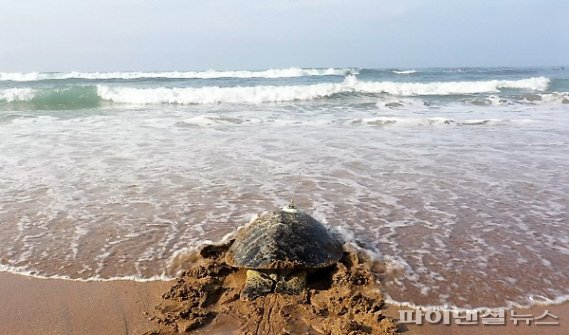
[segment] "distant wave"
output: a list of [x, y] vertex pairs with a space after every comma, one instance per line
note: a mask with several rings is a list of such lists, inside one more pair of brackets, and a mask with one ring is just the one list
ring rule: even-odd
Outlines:
[[416, 70], [393, 70], [392, 72], [396, 74], [413, 74], [417, 72]]
[[16, 88], [0, 90], [0, 101], [9, 103], [22, 102], [30, 102], [35, 106], [41, 108], [54, 108], [63, 109], [69, 107], [93, 107], [104, 101], [109, 102], [129, 104], [205, 104], [228, 103], [262, 103], [310, 100], [330, 97], [337, 94], [387, 94], [399, 96], [458, 95], [467, 94], [500, 92], [500, 89], [519, 89], [533, 91], [546, 91], [550, 81], [548, 78], [540, 77], [517, 80], [507, 80], [440, 82], [421, 83], [417, 82], [389, 82], [359, 81], [352, 75], [341, 82], [304, 85], [272, 86], [268, 85], [252, 86], [221, 87], [213, 86], [182, 88], [138, 88], [122, 86], [101, 85], [46, 89]]
[[282, 69], [274, 69], [254, 71], [218, 71], [214, 70], [200, 71], [194, 71], [152, 72], [65, 72], [43, 73], [38, 72], [20, 73], [14, 73], [0, 72], [0, 81], [16, 81], [21, 82], [47, 80], [83, 79], [94, 80], [122, 79], [126, 80], [147, 78], [150, 79], [162, 78], [173, 79], [204, 79], [227, 78], [287, 78], [309, 76], [327, 76], [332, 75], [343, 76], [347, 73], [358, 73], [357, 69], [353, 68], [325, 68], [321, 69], [313, 68], [292, 68]]
[[356, 91], [364, 93], [388, 93], [394, 95], [406, 96], [429, 95], [452, 95], [500, 92], [500, 89], [510, 88], [515, 89], [522, 89], [536, 91], [543, 91], [547, 89], [550, 82], [549, 78], [541, 77], [532, 78], [517, 80], [501, 80], [477, 81], [430, 82], [428, 83], [410, 82], [357, 82], [354, 88]]

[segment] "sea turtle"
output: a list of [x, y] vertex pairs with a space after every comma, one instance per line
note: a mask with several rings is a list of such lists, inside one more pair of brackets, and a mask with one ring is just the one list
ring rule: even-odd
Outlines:
[[343, 254], [343, 248], [339, 241], [317, 220], [299, 209], [292, 202], [282, 209], [262, 215], [245, 227], [239, 230], [233, 243], [226, 254], [226, 263], [231, 266], [246, 269], [246, 281], [241, 293], [241, 299], [252, 300], [260, 296], [271, 292], [289, 294], [299, 294], [305, 289], [307, 271], [328, 267], [339, 261]]

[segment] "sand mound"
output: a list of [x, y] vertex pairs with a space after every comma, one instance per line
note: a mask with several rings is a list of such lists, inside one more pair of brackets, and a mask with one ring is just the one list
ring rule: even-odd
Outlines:
[[382, 314], [383, 297], [379, 291], [373, 274], [370, 270], [369, 260], [362, 254], [352, 251], [346, 252], [340, 262], [332, 267], [309, 274], [304, 295], [288, 295], [270, 294], [252, 301], [243, 301], [238, 297], [245, 280], [245, 270], [230, 267], [223, 261], [225, 252], [229, 245], [205, 247], [201, 252], [202, 259], [191, 269], [182, 275], [171, 289], [162, 296], [163, 300], [151, 317], [156, 322], [156, 329], [146, 334], [171, 334], [189, 332], [196, 334], [331, 334], [335, 335], [378, 334], [396, 334], [396, 325]]

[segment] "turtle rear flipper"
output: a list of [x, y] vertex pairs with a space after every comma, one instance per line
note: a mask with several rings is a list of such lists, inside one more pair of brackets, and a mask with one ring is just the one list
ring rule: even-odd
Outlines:
[[302, 270], [298, 271], [294, 271], [280, 277], [279, 281], [276, 283], [275, 290], [276, 293], [294, 295], [300, 294], [304, 290], [306, 286], [306, 270]]
[[254, 270], [246, 270], [246, 281], [243, 289], [240, 294], [241, 299], [246, 300], [252, 301], [258, 297], [266, 294], [271, 292], [273, 288], [274, 282], [268, 273], [266, 273]]

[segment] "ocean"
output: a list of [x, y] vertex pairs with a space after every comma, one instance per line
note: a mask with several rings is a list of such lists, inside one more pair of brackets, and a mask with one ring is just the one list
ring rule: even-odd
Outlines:
[[286, 205], [296, 187], [295, 203], [383, 263], [382, 284], [390, 303], [453, 308], [505, 307], [562, 302], [569, 298], [569, 67], [372, 69], [354, 67], [247, 71], [0, 73], [0, 270], [37, 277], [76, 280], [164, 280], [174, 277], [202, 244], [219, 242], [259, 213]]

